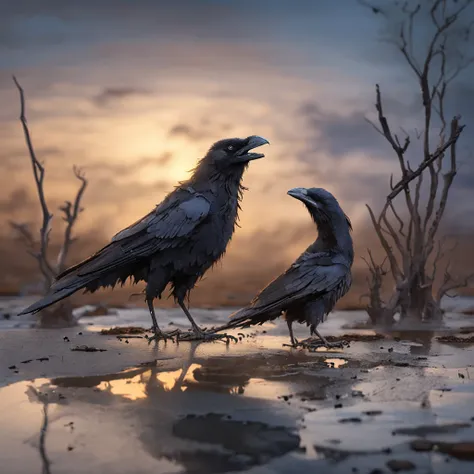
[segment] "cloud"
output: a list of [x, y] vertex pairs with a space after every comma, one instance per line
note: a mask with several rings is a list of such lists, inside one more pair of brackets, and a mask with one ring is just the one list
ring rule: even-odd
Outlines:
[[103, 107], [111, 104], [123, 101], [125, 99], [142, 96], [150, 95], [150, 91], [144, 89], [140, 89], [132, 87], [109, 87], [103, 89], [100, 93], [95, 96], [92, 100], [95, 105], [99, 107]]
[[103, 176], [111, 178], [129, 178], [134, 174], [139, 172], [145, 168], [153, 167], [160, 168], [169, 164], [173, 158], [173, 153], [169, 152], [164, 152], [155, 157], [146, 157], [131, 159], [125, 162], [117, 162], [110, 159], [103, 159], [99, 161], [95, 161], [87, 163], [87, 171], [89, 172], [92, 179]]
[[193, 129], [190, 125], [186, 124], [182, 123], [184, 124], [178, 124], [172, 127], [169, 131], [169, 135], [172, 136], [183, 136], [189, 138], [200, 138], [202, 135], [198, 132]]
[[9, 194], [6, 198], [0, 199], [0, 214], [6, 214], [13, 215], [18, 213], [30, 206], [32, 204], [32, 200], [30, 195], [26, 189], [22, 188], [17, 188], [12, 191]]
[[322, 148], [336, 158], [344, 156], [350, 153], [359, 152], [363, 152], [380, 155], [386, 154], [386, 143], [384, 139], [374, 132], [374, 130], [368, 123], [365, 118], [368, 113], [361, 111], [357, 111], [345, 116], [336, 113], [324, 112], [314, 103], [303, 105], [302, 113], [306, 118], [309, 126], [313, 128], [315, 133], [315, 146]]
[[164, 152], [156, 159], [156, 163], [161, 166], [168, 165], [173, 158], [173, 154], [170, 152]]
[[233, 129], [233, 124], [217, 122], [214, 120], [206, 119], [200, 120], [200, 125], [194, 126], [187, 123], [179, 123], [170, 128], [168, 135], [171, 137], [176, 137], [185, 138], [192, 141], [215, 139], [217, 133], [221, 134], [228, 133]]
[[[25, 144], [22, 148], [14, 149], [4, 148], [0, 153], [0, 165], [11, 170], [15, 169], [24, 168], [26, 163], [29, 163], [29, 156], [27, 148]], [[38, 159], [43, 162], [46, 161], [59, 159], [60, 157], [64, 156], [64, 152], [59, 147], [47, 146], [43, 147], [41, 146], [35, 148], [35, 152]]]

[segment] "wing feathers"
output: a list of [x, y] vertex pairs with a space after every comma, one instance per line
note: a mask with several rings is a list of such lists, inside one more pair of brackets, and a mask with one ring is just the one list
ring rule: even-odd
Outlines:
[[347, 274], [350, 270], [350, 263], [339, 255], [325, 252], [310, 254], [304, 254], [284, 273], [274, 280], [256, 296], [249, 306], [231, 315], [231, 325], [240, 324], [255, 318], [257, 322], [262, 322], [262, 315], [268, 315], [269, 319], [277, 317], [288, 305], [305, 301], [307, 298], [321, 296], [336, 289], [347, 278]]

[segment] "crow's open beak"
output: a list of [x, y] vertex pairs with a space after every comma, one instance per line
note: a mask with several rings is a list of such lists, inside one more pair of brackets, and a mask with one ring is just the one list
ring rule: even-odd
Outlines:
[[247, 138], [247, 142], [235, 155], [239, 162], [255, 160], [256, 159], [262, 158], [266, 155], [259, 153], [247, 153], [251, 150], [261, 146], [265, 144], [269, 144], [269, 141], [262, 137], [258, 136], [251, 136]]
[[317, 208], [318, 204], [311, 199], [308, 195], [307, 189], [305, 188], [292, 188], [286, 193], [292, 197], [312, 206]]

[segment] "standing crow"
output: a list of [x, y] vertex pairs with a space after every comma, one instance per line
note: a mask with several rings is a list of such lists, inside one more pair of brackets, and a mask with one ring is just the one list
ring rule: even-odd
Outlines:
[[[248, 306], [233, 314], [230, 322], [218, 330], [235, 327], [246, 327], [276, 319], [284, 312], [289, 329], [292, 346], [299, 346], [313, 348], [323, 345], [327, 347], [332, 346], [317, 330], [318, 323], [323, 322], [336, 303], [351, 287], [351, 268], [354, 257], [353, 244], [350, 231], [352, 230], [351, 223], [332, 194], [321, 188], [295, 188], [288, 191], [289, 195], [303, 202], [306, 206], [318, 230], [318, 237], [290, 267], [287, 271], [275, 279], [256, 296]], [[299, 342], [294, 337], [292, 327], [293, 321], [310, 325], [311, 335], [317, 335], [323, 344], [312, 338]]]
[[243, 174], [250, 161], [265, 155], [249, 151], [270, 142], [258, 136], [251, 136], [245, 139], [227, 139], [219, 141], [211, 147], [205, 157], [201, 159], [188, 180], [181, 183], [150, 213], [114, 236], [109, 244], [87, 259], [61, 273], [43, 298], [26, 309], [21, 314], [36, 312], [82, 289], [93, 292], [102, 287], [115, 286], [119, 281], [123, 285], [129, 277], [136, 283], [142, 280], [146, 282], [145, 297], [153, 323], [154, 340], [170, 338], [171, 334], [163, 333], [157, 323], [153, 303], [155, 297], [159, 298], [169, 282], [173, 296], [188, 318], [194, 331], [192, 339], [211, 339], [223, 336], [206, 333], [195, 323], [185, 304], [185, 299], [197, 282], [223, 255], [234, 231], [244, 188], [241, 183]]

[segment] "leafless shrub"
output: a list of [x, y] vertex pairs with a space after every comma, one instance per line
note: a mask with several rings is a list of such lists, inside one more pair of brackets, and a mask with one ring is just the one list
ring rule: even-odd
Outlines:
[[[411, 137], [405, 130], [403, 140], [393, 131], [384, 112], [380, 86], [376, 85], [376, 99], [377, 123], [368, 121], [387, 141], [398, 161], [401, 175], [397, 181], [390, 177], [390, 192], [380, 213], [376, 216], [371, 207], [367, 206], [373, 226], [386, 255], [390, 273], [395, 283], [395, 289], [389, 303], [384, 303], [381, 297], [381, 280], [385, 274], [372, 258], [367, 262], [371, 274], [368, 312], [373, 321], [391, 323], [394, 313], [399, 313], [401, 319], [420, 320], [442, 320], [441, 299], [452, 290], [468, 284], [471, 275], [458, 280], [451, 275], [449, 264], [445, 271], [443, 281], [436, 292], [433, 287], [443, 253], [442, 244], [438, 237], [438, 231], [445, 212], [451, 187], [458, 170], [457, 143], [464, 129], [460, 122], [461, 116], [454, 116], [450, 121], [446, 115], [446, 97], [451, 84], [474, 59], [463, 54], [459, 46], [466, 46], [471, 43], [472, 23], [461, 27], [464, 11], [473, 4], [472, 0], [431, 0], [425, 3], [393, 2], [402, 17], [395, 45], [414, 74], [418, 83], [423, 109], [424, 126], [422, 132], [415, 130], [415, 138], [422, 141], [422, 158], [413, 169], [405, 154], [411, 145]], [[433, 32], [422, 60], [417, 57], [413, 36], [416, 22], [424, 10], [428, 14]], [[391, 18], [386, 2], [380, 7], [364, 2], [364, 6], [370, 6], [373, 12]], [[404, 211], [397, 210], [395, 198], [402, 194]], [[424, 184], [428, 192], [426, 199], [421, 188]], [[457, 46], [453, 49], [452, 39], [455, 35]], [[438, 245], [438, 252], [433, 256], [433, 251]]]
[[[76, 239], [73, 235], [73, 230], [79, 216], [82, 211], [81, 202], [88, 183], [84, 173], [74, 165], [73, 170], [75, 176], [81, 183], [73, 201], [66, 201], [59, 209], [63, 214], [62, 219], [66, 223], [61, 248], [54, 264], [49, 254], [50, 235], [53, 216], [48, 206], [44, 188], [45, 166], [37, 158], [32, 141], [27, 121], [25, 107], [25, 94], [17, 79], [13, 77], [14, 82], [19, 92], [20, 100], [20, 118], [31, 163], [38, 198], [41, 209], [42, 223], [39, 232], [39, 239], [36, 239], [28, 223], [9, 222], [12, 228], [16, 230], [25, 243], [31, 256], [36, 259], [41, 273], [44, 293], [48, 291], [56, 275], [64, 270], [71, 246]], [[71, 305], [66, 301], [49, 309], [43, 310], [40, 314], [39, 322], [41, 326], [69, 325], [74, 324]]]

